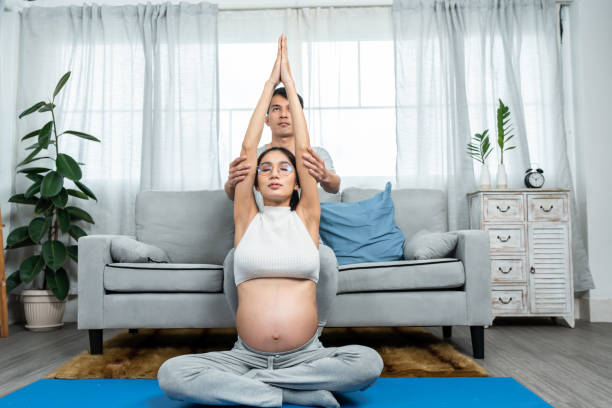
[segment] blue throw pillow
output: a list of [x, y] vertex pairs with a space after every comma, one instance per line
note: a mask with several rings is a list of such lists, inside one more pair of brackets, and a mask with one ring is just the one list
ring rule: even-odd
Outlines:
[[390, 193], [392, 183], [388, 182], [383, 192], [377, 194], [372, 198], [357, 202], [321, 203], [321, 212], [319, 232], [323, 243], [333, 249], [340, 265], [368, 262], [379, 262], [400, 260], [403, 256], [404, 235], [394, 222], [394, 206]]

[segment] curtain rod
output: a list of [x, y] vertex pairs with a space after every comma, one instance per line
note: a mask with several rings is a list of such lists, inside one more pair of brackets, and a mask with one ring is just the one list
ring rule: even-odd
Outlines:
[[[330, 8], [332, 7], [340, 9], [357, 8], [364, 8], [387, 7], [392, 6], [393, 1], [389, 1], [387, 4], [381, 3], [382, 4], [362, 5], [340, 5], [336, 6], [332, 4], [326, 5], [310, 5], [312, 6], [305, 5], [301, 7], [292, 6], [258, 7], [251, 8], [247, 7], [228, 7], [218, 6], [219, 11], [261, 11], [268, 10], [291, 9], [312, 8], [310, 7]], [[575, 0], [555, 0], [555, 3], [561, 6], [569, 6]], [[21, 9], [13, 8], [9, 8], [9, 5], [5, 4], [4, 11], [21, 11]], [[26, 0], [22, 3], [33, 3], [37, 0]], [[95, 4], [95, 0], [91, 2]]]

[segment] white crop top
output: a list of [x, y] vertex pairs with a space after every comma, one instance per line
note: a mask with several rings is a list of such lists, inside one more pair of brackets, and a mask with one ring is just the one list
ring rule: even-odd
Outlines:
[[254, 278], [267, 277], [285, 277], [309, 279], [318, 282], [320, 267], [319, 252], [305, 226], [303, 222], [295, 211], [291, 211], [289, 207], [264, 206], [263, 211], [258, 213], [251, 222], [234, 252], [234, 274], [236, 287], [243, 282]]

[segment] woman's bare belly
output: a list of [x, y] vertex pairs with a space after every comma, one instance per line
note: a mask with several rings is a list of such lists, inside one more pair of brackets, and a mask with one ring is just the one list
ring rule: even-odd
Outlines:
[[240, 337], [248, 346], [257, 350], [269, 352], [277, 352], [290, 350], [301, 346], [314, 336], [318, 325], [316, 297], [316, 284], [312, 280], [291, 278], [256, 278], [244, 282], [238, 285], [238, 307], [236, 321], [237, 332]]

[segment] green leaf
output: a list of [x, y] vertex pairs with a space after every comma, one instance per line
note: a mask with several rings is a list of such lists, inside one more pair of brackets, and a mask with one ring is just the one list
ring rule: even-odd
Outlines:
[[56, 105], [52, 103], [48, 103], [44, 105], [44, 106], [39, 109], [39, 112], [43, 112], [50, 111], [56, 107]]
[[35, 214], [39, 214], [47, 210], [51, 207], [52, 204], [50, 200], [44, 198], [40, 198], [34, 210]]
[[31, 197], [27, 198], [22, 194], [16, 194], [9, 198], [8, 202], [23, 204], [27, 204], [34, 205], [39, 201], [36, 197]]
[[71, 71], [69, 71], [65, 73], [59, 81], [54, 91], [53, 98], [54, 99], [63, 87], [69, 78], [71, 74]]
[[71, 258], [76, 262], [78, 262], [78, 245], [72, 245], [67, 247], [67, 252], [70, 257]]
[[512, 147], [505, 148], [506, 151], [511, 150], [516, 148], [516, 146], [512, 146]]
[[25, 150], [31, 150], [39, 147], [39, 146], [38, 142], [35, 143], [25, 148]]
[[46, 276], [46, 281], [49, 288], [53, 293], [57, 299], [61, 301], [65, 299], [68, 295], [69, 289], [69, 281], [68, 276], [66, 272], [63, 268], [59, 268], [57, 271], [47, 271]]
[[86, 186], [80, 182], [76, 181], [75, 182], [76, 186], [84, 193], [93, 199], [97, 201], [97, 199], [93, 192]]
[[38, 217], [33, 219], [30, 223], [28, 227], [28, 233], [32, 241], [38, 244], [45, 235], [48, 231], [52, 221], [51, 218], [46, 218]]
[[14, 272], [6, 279], [6, 292], [9, 293], [13, 291], [13, 290], [21, 284], [21, 282], [19, 274], [19, 270]]
[[27, 134], [21, 138], [21, 141], [23, 141], [33, 137], [39, 135], [41, 129], [37, 129]]
[[28, 174], [33, 173], [40, 173], [45, 172], [50, 170], [49, 168], [39, 167], [33, 167], [29, 168], [25, 168], [18, 171], [18, 173], [24, 173]]
[[80, 208], [72, 206], [69, 206], [65, 208], [67, 212], [71, 215], [71, 218], [83, 220], [92, 224], [95, 224], [92, 218], [89, 213], [88, 213], [84, 210]]
[[39, 146], [39, 147], [33, 150], [22, 162], [17, 165], [17, 167], [19, 167], [28, 163], [32, 161], [35, 156], [43, 149]]
[[15, 230], [11, 231], [7, 238], [7, 247], [11, 248], [18, 244], [30, 239], [29, 238], [27, 225], [13, 229]]
[[70, 224], [70, 219], [69, 215], [66, 210], [59, 208], [61, 209], [57, 209], [57, 217], [60, 228], [61, 232], [66, 234], [69, 230]]
[[40, 255], [35, 255], [27, 258], [21, 263], [19, 270], [19, 276], [22, 283], [28, 283], [32, 281], [44, 267], [45, 263], [43, 259]]
[[65, 207], [68, 201], [68, 194], [66, 190], [63, 187], [59, 194], [51, 198], [51, 200], [55, 207], [59, 208], [60, 209]]
[[90, 199], [89, 198], [87, 195], [82, 192], [78, 190], [72, 189], [66, 189], [67, 193], [72, 196], [86, 200]]
[[24, 111], [19, 115], [19, 119], [36, 111], [44, 105], [45, 105], [45, 101], [41, 101], [32, 106]]
[[48, 267], [54, 271], [56, 271], [64, 264], [67, 254], [66, 248], [64, 244], [57, 240], [51, 240], [43, 243], [42, 248], [42, 254], [45, 262]]
[[66, 154], [61, 153], [57, 155], [56, 163], [58, 172], [65, 177], [74, 181], [80, 180], [82, 176], [82, 173], [80, 168], [76, 161], [70, 156]]
[[39, 146], [46, 149], [49, 145], [50, 139], [51, 141], [51, 135], [53, 127], [53, 122], [51, 121], [46, 124], [45, 124], [41, 130], [38, 138], [38, 142]]
[[78, 225], [72, 224], [69, 229], [69, 233], [74, 239], [78, 241], [79, 238], [83, 236], [87, 236], [87, 233], [81, 228]]
[[[37, 245], [39, 244], [34, 243], [28, 236], [26, 240], [19, 243], [10, 247], [10, 249], [14, 249], [28, 246]], [[7, 249], [9, 248], [7, 244]]]
[[64, 133], [71, 134], [85, 139], [94, 141], [99, 142], [101, 141], [97, 138], [93, 136], [86, 133], [80, 132], [78, 131], [68, 130], [63, 132]]
[[29, 173], [31, 174], [27, 174], [26, 177], [34, 182], [38, 182], [38, 183], [42, 182], [43, 176], [36, 173]]
[[52, 197], [58, 194], [61, 190], [63, 186], [63, 179], [62, 175], [55, 171], [51, 171], [45, 175], [41, 184], [40, 192], [42, 196], [47, 198]]
[[27, 198], [31, 198], [41, 191], [40, 190], [41, 182], [34, 182], [26, 191], [24, 194], [24, 197]]

